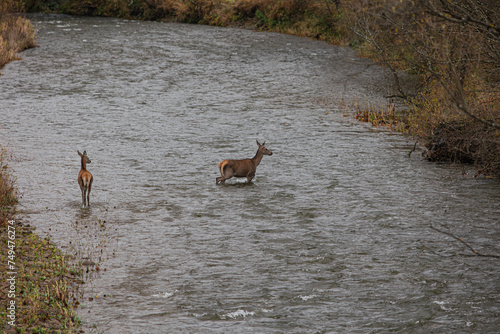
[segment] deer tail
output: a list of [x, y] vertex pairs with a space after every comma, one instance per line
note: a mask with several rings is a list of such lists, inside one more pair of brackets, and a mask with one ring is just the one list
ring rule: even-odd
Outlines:
[[82, 184], [86, 189], [89, 185], [92, 179], [92, 176], [89, 172], [85, 173], [81, 176]]
[[228, 164], [228, 160], [225, 160], [221, 162], [218, 165], [219, 169], [221, 173], [221, 175], [224, 175], [224, 170]]

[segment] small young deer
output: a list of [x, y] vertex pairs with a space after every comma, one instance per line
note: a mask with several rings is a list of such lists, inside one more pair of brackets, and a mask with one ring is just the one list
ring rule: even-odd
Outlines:
[[225, 180], [229, 179], [234, 176], [235, 177], [246, 177], [248, 184], [254, 178], [256, 171], [257, 166], [259, 165], [264, 155], [272, 155], [273, 153], [264, 146], [265, 142], [261, 145], [257, 140], [257, 144], [259, 147], [255, 156], [251, 159], [247, 159], [235, 160], [227, 159], [219, 163], [218, 166], [222, 177], [216, 177], [216, 184], [220, 183], [225, 183]]
[[89, 197], [93, 180], [93, 176], [86, 168], [86, 164], [91, 162], [85, 150], [83, 154], [77, 151], [81, 159], [81, 169], [78, 176], [78, 181], [82, 194], [82, 198], [83, 206], [89, 206]]

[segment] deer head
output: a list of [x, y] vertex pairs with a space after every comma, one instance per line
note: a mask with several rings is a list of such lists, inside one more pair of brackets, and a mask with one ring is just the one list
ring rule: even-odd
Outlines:
[[86, 163], [91, 163], [91, 161], [89, 157], [88, 158], [87, 154], [85, 150], [83, 154], [78, 150], [77, 151], [80, 157], [82, 157], [82, 160]]
[[264, 155], [272, 155], [273, 153], [263, 145], [265, 145], [265, 142], [262, 143], [264, 144], [260, 144], [256, 139], [257, 144], [259, 147], [259, 151]]

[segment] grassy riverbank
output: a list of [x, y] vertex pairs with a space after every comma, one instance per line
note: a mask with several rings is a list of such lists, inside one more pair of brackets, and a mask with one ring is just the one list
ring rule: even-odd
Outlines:
[[312, 0], [285, 0], [281, 1], [269, 0], [90, 0], [86, 1], [74, 0], [25, 0], [26, 10], [36, 12], [40, 11], [64, 13], [74, 15], [102, 16], [117, 17], [128, 19], [153, 20], [171, 21], [222, 26], [240, 26], [316, 38], [338, 44], [343, 34], [335, 30], [339, 26], [335, 24], [339, 14], [336, 8], [335, 1], [327, 0], [320, 1]]
[[8, 62], [19, 59], [19, 52], [28, 48], [35, 46], [35, 32], [29, 20], [20, 16], [12, 14], [14, 12], [18, 12], [24, 10], [20, 2], [12, 0], [4, 0], [0, 2], [0, 69]]
[[77, 333], [80, 322], [76, 316], [74, 308], [78, 302], [74, 297], [81, 281], [81, 271], [70, 264], [68, 257], [47, 240], [43, 240], [33, 232], [33, 228], [19, 219], [16, 210], [17, 199], [15, 181], [7, 165], [7, 152], [0, 148], [0, 243], [1, 247], [0, 258], [3, 270], [0, 271], [1, 292], [0, 303], [0, 332], [5, 333]]

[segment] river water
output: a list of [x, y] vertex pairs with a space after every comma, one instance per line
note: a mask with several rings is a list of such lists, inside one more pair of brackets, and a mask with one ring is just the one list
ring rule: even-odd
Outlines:
[[[461, 167], [424, 162], [416, 152], [408, 159], [413, 144], [399, 135], [352, 121], [335, 106], [339, 98], [380, 104], [386, 88], [383, 69], [353, 55], [350, 50], [292, 36], [214, 27], [95, 18], [42, 15], [33, 17], [39, 47], [22, 53], [23, 60], [7, 64], [0, 79], [0, 118], [2, 142], [15, 154], [12, 163], [21, 193], [21, 208], [32, 225], [66, 250], [78, 251], [83, 258], [97, 263], [100, 270], [89, 277], [78, 313], [90, 333], [339, 333], [352, 332], [479, 333], [500, 331], [500, 259], [475, 256], [463, 243], [431, 226], [461, 238], [480, 253], [500, 255], [500, 181], [463, 175]], [[235, 178], [216, 186], [217, 162], [227, 158], [251, 158], [256, 152], [258, 139], [275, 154], [264, 158], [251, 185]], [[94, 176], [90, 209], [82, 209], [77, 177], [81, 165], [76, 150], [86, 150], [93, 163], [87, 166]]]

